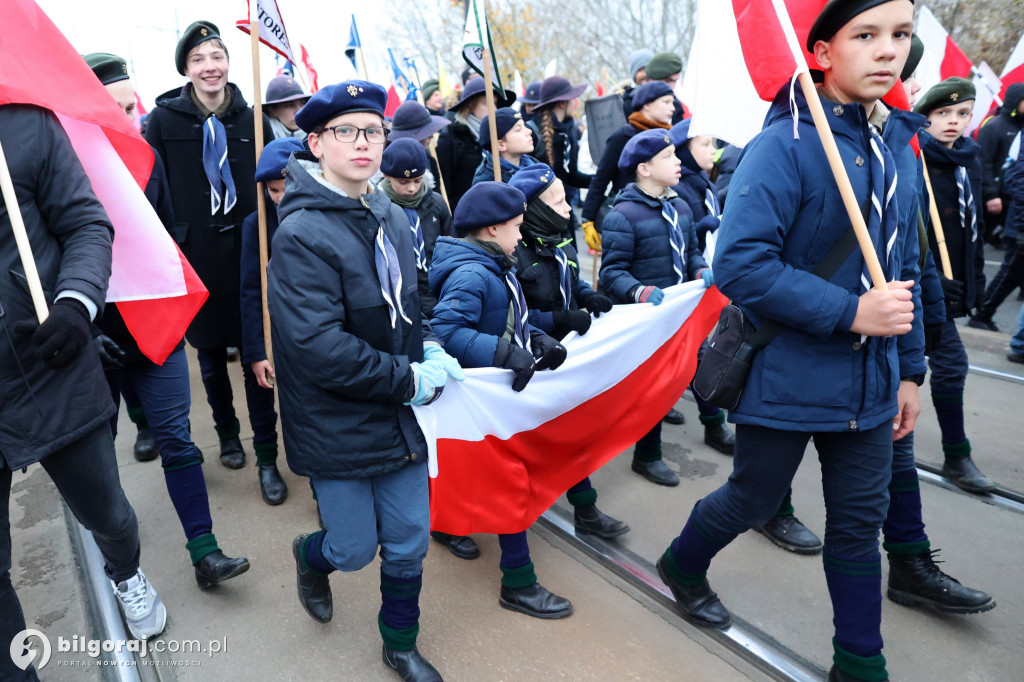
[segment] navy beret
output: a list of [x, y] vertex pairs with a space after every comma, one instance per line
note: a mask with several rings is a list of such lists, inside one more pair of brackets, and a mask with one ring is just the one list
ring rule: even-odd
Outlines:
[[971, 80], [955, 77], [950, 77], [931, 87], [919, 100], [914, 108], [915, 112], [926, 115], [935, 109], [953, 105], [976, 99], [976, 88]]
[[[500, 141], [517, 122], [522, 120], [522, 115], [518, 112], [508, 107], [497, 108], [495, 114], [495, 118], [497, 137]], [[482, 118], [478, 137], [478, 142], [482, 148], [489, 150], [491, 145], [489, 121], [489, 115], [486, 115]]]
[[424, 175], [428, 167], [428, 161], [425, 149], [420, 142], [409, 138], [401, 138], [391, 142], [383, 152], [382, 161], [380, 171], [386, 176], [394, 178], [416, 178]]
[[535, 81], [526, 86], [525, 93], [519, 100], [522, 104], [537, 104], [540, 100], [540, 92], [542, 81]]
[[350, 80], [322, 88], [310, 98], [304, 106], [295, 114], [295, 122], [304, 131], [308, 133], [335, 117], [347, 113], [365, 112], [376, 113], [383, 118], [387, 98], [387, 94], [382, 86], [362, 80]]
[[106, 53], [91, 53], [83, 56], [86, 62], [103, 85], [129, 79], [126, 61], [122, 58], [112, 54]]
[[693, 119], [686, 119], [674, 125], [669, 131], [669, 136], [673, 144], [678, 147], [686, 144], [689, 138], [689, 131], [692, 120]]
[[292, 153], [302, 151], [304, 147], [302, 141], [294, 137], [271, 140], [264, 148], [256, 165], [255, 182], [264, 182], [285, 178], [285, 168]]
[[453, 228], [458, 236], [463, 237], [476, 230], [504, 223], [526, 212], [526, 198], [520, 190], [505, 183], [490, 181], [474, 184], [463, 196], [457, 205], [453, 218]]
[[521, 191], [526, 199], [527, 203], [531, 202], [552, 185], [556, 177], [553, 171], [547, 164], [538, 163], [523, 168], [515, 173], [509, 181], [509, 185]]
[[438, 132], [452, 122], [445, 117], [432, 115], [426, 107], [413, 100], [409, 100], [403, 103], [394, 111], [389, 139], [392, 140], [406, 138], [422, 140]]
[[643, 105], [647, 104], [667, 95], [674, 95], [673, 91], [669, 85], [663, 81], [658, 80], [645, 83], [634, 91], [632, 103], [633, 111], [639, 111]]
[[636, 169], [639, 164], [647, 162], [663, 150], [673, 144], [668, 130], [652, 129], [637, 134], [628, 141], [620, 156], [618, 163], [618, 170], [629, 175], [635, 175]]
[[806, 46], [808, 51], [813, 53], [815, 43], [820, 40], [826, 42], [832, 39], [839, 30], [858, 15], [893, 0], [829, 0], [814, 22], [808, 35]]
[[175, 64], [178, 71], [182, 76], [186, 74], [186, 59], [190, 51], [203, 42], [213, 39], [220, 39], [219, 28], [212, 22], [201, 20], [193, 23], [184, 30], [177, 44], [175, 52]]

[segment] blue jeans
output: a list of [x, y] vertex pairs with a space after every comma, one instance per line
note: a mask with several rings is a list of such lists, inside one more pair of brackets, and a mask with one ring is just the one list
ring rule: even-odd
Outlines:
[[[197, 353], [208, 402], [212, 410], [215, 424], [223, 428], [231, 428], [237, 419], [233, 405], [233, 394], [227, 367], [227, 349], [198, 349]], [[254, 435], [253, 444], [277, 444], [276, 422], [277, 416], [274, 406], [274, 390], [260, 387], [249, 364], [242, 363], [246, 399], [250, 423]]]
[[1013, 352], [1016, 353], [1024, 354], [1024, 304], [1022, 306], [1018, 323], [1018, 328], [1016, 334], [1010, 339], [1010, 347]]
[[338, 570], [349, 572], [359, 570], [372, 562], [379, 546], [383, 573], [394, 578], [411, 578], [422, 574], [422, 563], [428, 548], [430, 513], [426, 464], [409, 464], [392, 473], [365, 478], [349, 479], [312, 479], [326, 533], [323, 544], [323, 556]]
[[928, 359], [931, 372], [930, 385], [933, 393], [963, 393], [968, 371], [968, 357], [954, 320], [946, 320], [942, 325], [942, 334], [940, 342]]

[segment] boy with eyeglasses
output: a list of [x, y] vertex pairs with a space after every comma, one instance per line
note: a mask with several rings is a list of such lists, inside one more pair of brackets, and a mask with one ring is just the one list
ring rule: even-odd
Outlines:
[[402, 209], [369, 182], [380, 166], [386, 136], [383, 113], [387, 95], [381, 86], [357, 79], [322, 88], [295, 117], [308, 134], [309, 152], [296, 152], [286, 165], [287, 182], [269, 268], [269, 300], [283, 430], [289, 465], [293, 472], [311, 478], [325, 530], [297, 536], [293, 542], [299, 600], [309, 615], [322, 624], [331, 620], [333, 609], [328, 573], [357, 571], [370, 563], [380, 547], [382, 603], [378, 619], [385, 663], [405, 680], [432, 681], [442, 677], [416, 650], [423, 559], [428, 549], [429, 513], [426, 444], [410, 405], [427, 404], [438, 396], [449, 376], [461, 381], [463, 374], [457, 363], [442, 350], [421, 312], [409, 221]]

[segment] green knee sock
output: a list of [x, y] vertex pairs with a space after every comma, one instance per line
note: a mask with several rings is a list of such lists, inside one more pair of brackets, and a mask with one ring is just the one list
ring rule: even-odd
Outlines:
[[634, 458], [643, 462], [650, 462], [662, 460], [662, 454], [661, 443], [646, 443], [638, 442], [635, 447], [634, 454]]
[[276, 464], [278, 456], [278, 446], [276, 442], [274, 443], [254, 443], [253, 446], [255, 453], [257, 466], [268, 466]]
[[858, 679], [870, 682], [884, 682], [889, 680], [886, 668], [886, 661], [883, 654], [868, 657], [858, 656], [844, 650], [833, 637], [834, 656], [833, 660], [836, 668]]
[[143, 427], [148, 426], [148, 422], [146, 418], [145, 413], [142, 407], [131, 407], [127, 409], [127, 413], [131, 421], [139, 427]]
[[502, 577], [501, 582], [503, 586], [513, 589], [525, 588], [537, 583], [537, 579], [532, 561], [521, 567], [515, 568], [507, 568], [501, 565]]
[[380, 615], [378, 615], [378, 625], [384, 643], [387, 648], [394, 651], [411, 651], [415, 646], [419, 629], [418, 624], [406, 629], [395, 629], [388, 626], [384, 623]]
[[217, 541], [213, 533], [205, 533], [194, 538], [186, 543], [186, 547], [189, 552], [192, 563], [194, 566], [205, 556], [219, 549]]
[[225, 426], [215, 424], [215, 430], [221, 442], [227, 441], [238, 437], [240, 433], [240, 424], [237, 418], [236, 418], [231, 425]]

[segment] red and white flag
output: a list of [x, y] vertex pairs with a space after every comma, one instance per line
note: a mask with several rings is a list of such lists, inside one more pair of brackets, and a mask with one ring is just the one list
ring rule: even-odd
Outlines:
[[255, 0], [257, 16], [253, 17], [252, 0], [248, 1], [249, 10], [248, 19], [241, 19], [236, 22], [236, 27], [250, 35], [250, 24], [254, 18], [259, 24], [259, 41], [282, 56], [292, 64], [296, 63], [280, 11], [275, 0]]
[[54, 111], [66, 131], [114, 227], [113, 263], [106, 301], [115, 303], [143, 354], [160, 365], [172, 351], [209, 294], [164, 227], [143, 193], [154, 164], [154, 153], [77, 52], [33, 0], [11, 0], [5, 4], [5, 37], [0, 47], [0, 104], [29, 104]]
[[706, 290], [699, 281], [668, 288], [662, 305], [622, 305], [595, 320], [586, 336], [570, 336], [564, 343], [569, 357], [558, 370], [537, 372], [522, 393], [512, 392], [510, 371], [492, 368], [467, 370], [465, 382], [448, 382], [439, 401], [414, 410], [428, 443], [431, 498], [431, 529], [454, 534], [519, 532], [529, 527], [561, 494], [635, 443], [657, 423], [676, 402], [695, 374], [698, 349], [716, 323], [726, 299], [714, 288]]
[[317, 92], [319, 88], [318, 83], [318, 73], [315, 69], [312, 63], [307, 50], [305, 46], [300, 43], [300, 48], [301, 60], [309, 81], [310, 93], [313, 94]]
[[1023, 34], [1017, 43], [1000, 75], [1000, 79], [1002, 83], [1002, 88], [999, 94], [1000, 100], [1005, 100], [1006, 96], [1006, 91], [1009, 86], [1016, 83], [1024, 82], [1024, 36]]
[[920, 64], [915, 72], [917, 80], [922, 89], [919, 99], [932, 87], [944, 80], [951, 77], [971, 78], [974, 65], [959, 47], [928, 7], [921, 7], [915, 32], [924, 44], [924, 50]]

